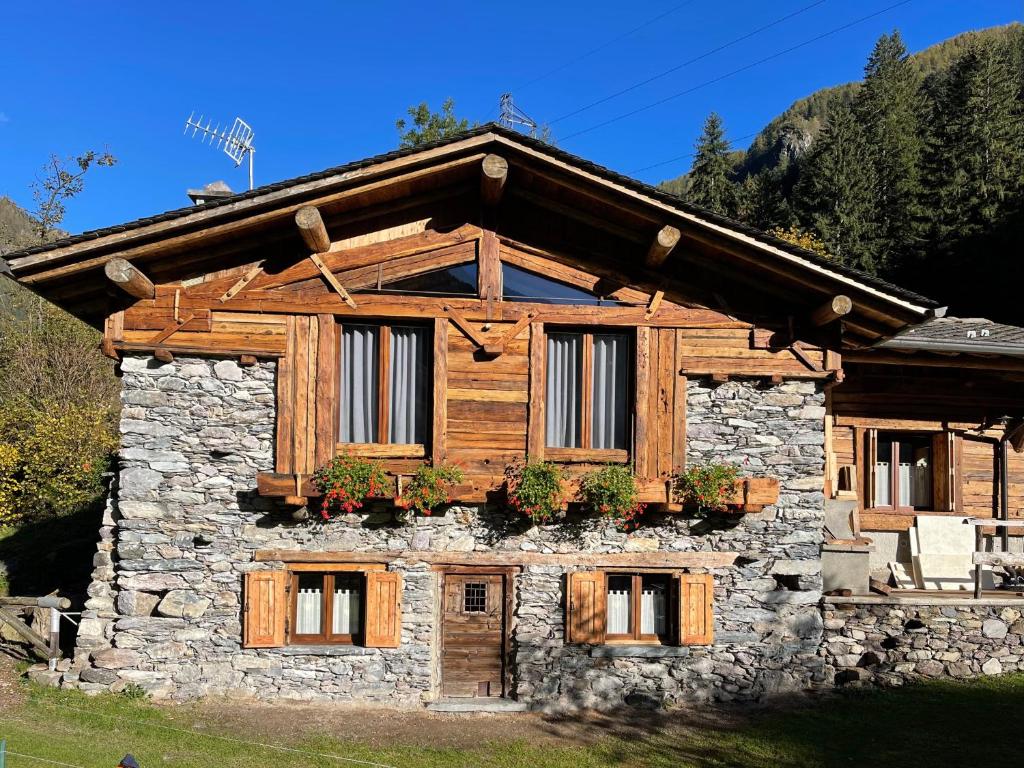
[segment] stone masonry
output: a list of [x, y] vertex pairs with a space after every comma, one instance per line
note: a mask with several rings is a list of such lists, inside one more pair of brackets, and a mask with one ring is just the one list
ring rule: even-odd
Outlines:
[[838, 684], [866, 682], [883, 685], [899, 685], [908, 680], [939, 677], [966, 678], [1024, 670], [1024, 602], [1008, 600], [984, 600], [973, 604], [963, 600], [935, 599], [915, 605], [897, 604], [878, 597], [871, 604], [831, 603], [825, 605], [823, 655]]
[[277, 698], [373, 701], [412, 706], [438, 697], [436, 574], [425, 565], [396, 561], [388, 566], [403, 573], [403, 637], [398, 649], [331, 646], [241, 649], [241, 593], [243, 572], [281, 564], [252, 562], [255, 549], [362, 551], [394, 550], [548, 552], [736, 551], [736, 565], [715, 570], [715, 644], [708, 647], [588, 647], [563, 644], [565, 568], [529, 565], [516, 579], [512, 623], [512, 695], [537, 709], [669, 705], [698, 700], [750, 699], [824, 683], [830, 676], [820, 650], [822, 633], [819, 548], [822, 540], [823, 394], [814, 382], [789, 382], [772, 386], [734, 381], [716, 387], [692, 379], [688, 384], [688, 461], [734, 461], [747, 473], [781, 478], [779, 504], [736, 520], [699, 520], [680, 515], [652, 515], [638, 531], [625, 535], [599, 519], [585, 517], [534, 527], [500, 509], [485, 506], [459, 507], [400, 526], [384, 507], [322, 523], [296, 521], [273, 501], [255, 495], [255, 474], [273, 468], [274, 363], [240, 367], [234, 361], [182, 358], [166, 365], [139, 355], [124, 359], [122, 438], [118, 483], [106, 514], [75, 661], [63, 682], [92, 692], [137, 684], [156, 696], [186, 699], [215, 694]]

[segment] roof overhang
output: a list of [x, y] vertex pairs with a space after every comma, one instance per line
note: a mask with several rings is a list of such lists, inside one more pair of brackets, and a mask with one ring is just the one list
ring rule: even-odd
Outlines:
[[293, 214], [304, 205], [317, 205], [341, 215], [394, 200], [399, 195], [423, 194], [443, 184], [468, 183], [479, 175], [479, 164], [487, 153], [501, 154], [510, 162], [512, 184], [530, 179], [547, 194], [556, 189], [570, 212], [579, 203], [599, 205], [605, 217], [622, 217], [623, 225], [639, 231], [668, 223], [680, 229], [697, 250], [702, 246], [729, 255], [728, 265], [713, 257], [700, 264], [753, 284], [772, 283], [795, 303], [808, 306], [838, 294], [850, 295], [855, 310], [844, 322], [864, 339], [864, 345], [888, 338], [904, 328], [942, 313], [932, 301], [868, 275], [862, 274], [740, 224], [689, 205], [657, 189], [625, 177], [520, 134], [491, 125], [415, 150], [398, 151], [221, 199], [9, 254], [7, 259], [14, 278], [77, 315], [95, 322], [106, 287], [101, 267], [114, 256], [127, 259], [170, 277], [197, 252], [225, 253], [275, 232], [294, 238]]

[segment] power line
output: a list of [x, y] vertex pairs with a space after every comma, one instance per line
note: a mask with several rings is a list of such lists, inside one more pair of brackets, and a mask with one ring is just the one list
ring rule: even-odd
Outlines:
[[29, 754], [17, 752], [7, 749], [4, 754], [8, 755], [15, 756], [53, 765], [62, 766], [69, 768], [83, 768], [83, 766], [44, 758]]
[[817, 0], [812, 3], [749, 32], [668, 69], [593, 102], [572, 111], [552, 120], [549, 124], [553, 125], [563, 120], [581, 113], [646, 85], [713, 55], [825, 3], [828, 0]]
[[523, 90], [584, 60], [668, 16], [695, 2], [697, 0], [687, 0], [632, 29], [543, 74], [518, 87], [514, 92]]
[[[377, 762], [346, 757], [330, 753], [315, 752], [261, 742], [252, 741], [189, 729], [181, 728], [150, 722], [142, 722], [132, 719], [131, 724], [147, 728], [157, 728], [192, 736], [197, 735], [228, 742], [299, 755], [332, 759], [347, 763], [368, 766], [372, 768], [397, 768], [394, 766]], [[66, 709], [88, 715], [125, 722], [123, 717], [107, 714], [56, 702], [44, 701], [44, 705]], [[83, 768], [80, 766], [70, 766], [70, 768]], [[0, 716], [0, 720], [8, 720]], [[8, 750], [8, 754], [14, 754]]]
[[815, 36], [807, 40], [762, 58], [744, 66], [644, 106], [619, 115], [589, 127], [560, 138], [563, 142], [633, 116], [713, 84], [717, 83], [826, 38], [914, 1], [912, 0], [901, 0], [901, 1]]
[[[695, 157], [698, 153], [695, 151], [680, 155], [655, 163], [639, 168], [633, 169], [628, 173], [638, 173], [675, 162], [683, 159]], [[760, 130], [755, 132], [744, 135], [728, 141], [729, 145], [755, 137], [761, 132]], [[730, 149], [735, 149], [735, 147], [730, 147]]]

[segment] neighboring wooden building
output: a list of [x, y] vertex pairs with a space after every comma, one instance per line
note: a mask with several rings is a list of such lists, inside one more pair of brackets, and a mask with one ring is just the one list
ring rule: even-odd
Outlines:
[[[913, 350], [902, 367], [885, 347], [944, 320], [936, 303], [708, 212], [512, 131], [489, 125], [433, 145], [389, 154], [8, 256], [14, 278], [104, 331], [103, 346], [124, 373], [121, 469], [104, 528], [72, 680], [89, 689], [140, 681], [156, 693], [185, 697], [236, 689], [267, 697], [374, 699], [410, 703], [465, 697], [506, 698], [537, 709], [740, 698], [830, 682], [836, 673], [822, 646], [820, 554], [824, 497], [860, 499], [862, 528], [894, 532], [922, 511], [997, 516], [990, 462], [1005, 414], [1014, 430], [1022, 411], [1008, 353], [967, 352], [950, 371], [934, 367], [935, 354]], [[530, 528], [501, 506], [505, 467], [525, 458], [560, 462], [573, 482], [590, 469], [612, 462], [632, 466], [650, 511], [641, 529], [625, 535], [598, 518]], [[466, 473], [448, 513], [396, 525], [386, 508], [321, 524], [292, 519], [316, 494], [310, 475], [340, 451], [382, 460], [395, 496], [420, 462], [457, 464]], [[690, 463], [735, 462], [749, 479], [737, 493], [747, 517], [727, 524], [681, 515], [671, 478]], [[897, 470], [885, 496], [879, 469], [905, 445], [932, 468], [928, 495], [902, 505]]]

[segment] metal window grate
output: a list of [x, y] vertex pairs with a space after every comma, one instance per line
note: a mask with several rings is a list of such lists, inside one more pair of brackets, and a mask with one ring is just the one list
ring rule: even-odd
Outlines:
[[478, 582], [467, 582], [464, 587], [464, 612], [469, 613], [482, 613], [486, 611], [487, 589], [487, 584]]

